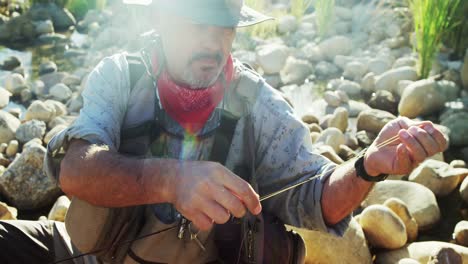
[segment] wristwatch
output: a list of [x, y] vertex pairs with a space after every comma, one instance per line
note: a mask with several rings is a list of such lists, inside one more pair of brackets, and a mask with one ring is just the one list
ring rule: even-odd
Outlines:
[[364, 155], [363, 155], [357, 159], [354, 164], [356, 175], [362, 179], [369, 182], [379, 182], [385, 180], [388, 176], [388, 174], [381, 174], [377, 176], [370, 176], [366, 171], [364, 165]]

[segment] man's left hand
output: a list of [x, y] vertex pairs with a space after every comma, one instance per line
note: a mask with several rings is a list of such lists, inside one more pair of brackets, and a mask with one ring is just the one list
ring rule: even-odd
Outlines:
[[[447, 147], [447, 140], [441, 131], [436, 128], [431, 121], [416, 122], [404, 117], [400, 117], [386, 124], [376, 139], [366, 152], [365, 156], [364, 165], [367, 173], [372, 176], [376, 176], [380, 174], [397, 174], [401, 175], [410, 173], [419, 163], [439, 152], [444, 151]], [[378, 145], [398, 135], [398, 139], [388, 145], [380, 146]]]

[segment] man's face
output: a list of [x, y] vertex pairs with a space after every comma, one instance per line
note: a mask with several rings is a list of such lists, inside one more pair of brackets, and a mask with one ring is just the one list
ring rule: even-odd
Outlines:
[[197, 24], [185, 18], [176, 17], [165, 14], [160, 14], [158, 19], [159, 31], [161, 38], [164, 52], [169, 73], [174, 80], [181, 83], [186, 84], [195, 89], [208, 87], [215, 83], [223, 69], [231, 50], [232, 45], [235, 35], [235, 28], [229, 28]]

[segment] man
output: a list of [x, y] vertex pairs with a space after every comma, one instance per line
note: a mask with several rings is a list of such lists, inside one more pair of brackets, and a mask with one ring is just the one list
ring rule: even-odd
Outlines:
[[[132, 243], [123, 261], [130, 263], [149, 261], [154, 263], [191, 263], [216, 261], [216, 246], [210, 232], [213, 228], [232, 221], [231, 216], [238, 218], [265, 213], [272, 214], [285, 224], [327, 232], [332, 230], [341, 235], [352, 211], [358, 207], [373, 185], [374, 179], [383, 180], [385, 174], [406, 174], [426, 158], [445, 149], [447, 143], [442, 133], [429, 122], [416, 123], [402, 117], [387, 124], [362, 158], [338, 167], [313, 151], [308, 130], [293, 114], [290, 107], [277, 92], [246, 68], [232, 60], [230, 53], [237, 26], [245, 26], [264, 21], [266, 17], [244, 6], [240, 0], [159, 0], [152, 4], [156, 7], [154, 22], [159, 41], [143, 53], [142, 60], [146, 71], [140, 79], [133, 81], [128, 56], [120, 54], [104, 59], [91, 73], [83, 93], [84, 105], [79, 117], [73, 125], [55, 137], [48, 146], [50, 155], [46, 160], [48, 172], [57, 178], [64, 192], [97, 207], [116, 208], [147, 205], [144, 224], [138, 235], [145, 235], [146, 226], [154, 220], [159, 230], [186, 218], [192, 237], [179, 243], [171, 239], [179, 235], [176, 230], [168, 235], [162, 235], [153, 242], [147, 239]], [[4, 222], [0, 225], [0, 259], [31, 263], [56, 261], [67, 256], [62, 241], [68, 237], [61, 223], [45, 222], [40, 223]], [[222, 145], [220, 155], [210, 155], [217, 145], [216, 137], [218, 128], [223, 125], [223, 112], [234, 113], [235, 119], [230, 141]], [[313, 176], [318, 176], [310, 182], [261, 202], [259, 198], [288, 186], [305, 181]], [[54, 168], [49, 160], [60, 147], [66, 148], [66, 154], [59, 167]], [[5, 255], [6, 249], [21, 248], [22, 254]], [[381, 144], [395, 136], [399, 139], [388, 145]], [[141, 132], [147, 123], [151, 126], [150, 132]]]

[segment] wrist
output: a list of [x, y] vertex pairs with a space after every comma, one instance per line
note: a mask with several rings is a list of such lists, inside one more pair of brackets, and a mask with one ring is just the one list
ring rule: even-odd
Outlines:
[[381, 174], [383, 174], [377, 170], [373, 167], [371, 162], [369, 162], [369, 157], [368, 159], [367, 153], [365, 154], [363, 160], [364, 158], [363, 164], [365, 172], [370, 176], [376, 177], [377, 176]]
[[173, 160], [167, 159], [154, 158], [152, 159], [146, 159], [142, 160], [143, 164], [143, 174], [141, 179], [141, 183], [145, 191], [144, 193], [148, 196], [148, 200], [152, 203], [170, 203], [174, 200], [175, 186], [174, 182], [177, 182], [176, 176], [177, 177], [180, 164], [179, 164]]

